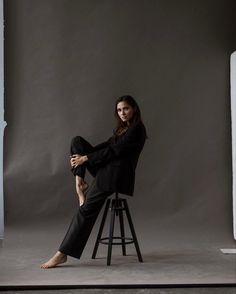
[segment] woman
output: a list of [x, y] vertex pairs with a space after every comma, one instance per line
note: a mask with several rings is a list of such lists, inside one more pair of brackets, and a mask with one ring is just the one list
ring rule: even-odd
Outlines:
[[[93, 147], [92, 145], [83, 138], [79, 136], [73, 138], [71, 144], [71, 157], [70, 161], [72, 174], [75, 176], [76, 189], [79, 199], [80, 205], [70, 224], [67, 232], [58, 250], [54, 256], [45, 263], [41, 265], [41, 268], [51, 268], [67, 261], [67, 255], [74, 257], [79, 259], [82, 253], [93, 227], [99, 213], [107, 197], [116, 192], [128, 195], [133, 196], [135, 177], [135, 171], [139, 156], [142, 150], [147, 137], [146, 130], [141, 118], [140, 108], [132, 96], [126, 95], [117, 99], [115, 106], [115, 115], [117, 119], [117, 125], [113, 132], [113, 136], [106, 141]], [[87, 183], [84, 180], [86, 167], [95, 178], [89, 188]], [[83, 193], [88, 189], [85, 195]]]

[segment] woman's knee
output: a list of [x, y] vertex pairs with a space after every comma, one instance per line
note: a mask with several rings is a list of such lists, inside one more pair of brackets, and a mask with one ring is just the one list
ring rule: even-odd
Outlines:
[[76, 136], [72, 138], [71, 142], [71, 146], [84, 146], [85, 144], [85, 139], [83, 137], [79, 136]]
[[73, 137], [71, 141], [70, 150], [71, 154], [75, 154], [79, 152], [82, 152], [83, 147], [82, 138], [81, 136], [76, 136], [74, 137]]
[[80, 136], [76, 136], [72, 138], [71, 143], [80, 142], [84, 139]]
[[83, 153], [90, 152], [94, 149], [93, 148], [91, 144], [85, 139], [81, 136], [76, 136], [72, 138], [71, 143], [71, 152], [72, 154], [79, 153], [83, 155]]

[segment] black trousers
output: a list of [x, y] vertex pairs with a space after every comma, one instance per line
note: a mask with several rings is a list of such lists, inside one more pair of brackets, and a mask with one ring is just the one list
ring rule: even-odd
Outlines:
[[[96, 180], [96, 176], [98, 169], [97, 167], [91, 167], [86, 161], [84, 164], [72, 169], [71, 170], [74, 176], [78, 175], [84, 178], [87, 168], [91, 174], [95, 178], [85, 193], [85, 200], [82, 206], [79, 206], [71, 221], [71, 222], [64, 238], [58, 250], [67, 255], [80, 259], [82, 253], [84, 249], [93, 227], [101, 209], [105, 202], [106, 198], [114, 193], [114, 191], [102, 191], [97, 185]], [[92, 145], [83, 138], [79, 136], [77, 136], [72, 139], [71, 146], [71, 155], [78, 153], [78, 154], [85, 155], [93, 150]]]

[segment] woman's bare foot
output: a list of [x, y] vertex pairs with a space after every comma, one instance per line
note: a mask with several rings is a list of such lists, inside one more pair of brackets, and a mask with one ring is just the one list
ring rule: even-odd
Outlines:
[[79, 198], [80, 206], [83, 205], [83, 204], [85, 200], [84, 191], [88, 188], [88, 184], [81, 178], [82, 177], [76, 176], [76, 190]]
[[67, 260], [67, 255], [59, 251], [57, 251], [55, 255], [45, 263], [41, 264], [40, 267], [45, 269], [48, 268], [56, 267], [58, 264], [65, 263]]
[[81, 206], [82, 206], [85, 200], [85, 197], [83, 191], [77, 186], [76, 188], [77, 194], [79, 198], [80, 207]]

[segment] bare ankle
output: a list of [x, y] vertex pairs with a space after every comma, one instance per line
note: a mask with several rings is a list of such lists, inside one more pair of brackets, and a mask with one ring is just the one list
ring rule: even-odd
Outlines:
[[76, 181], [78, 182], [82, 182], [83, 180], [83, 178], [77, 175], [76, 176]]

